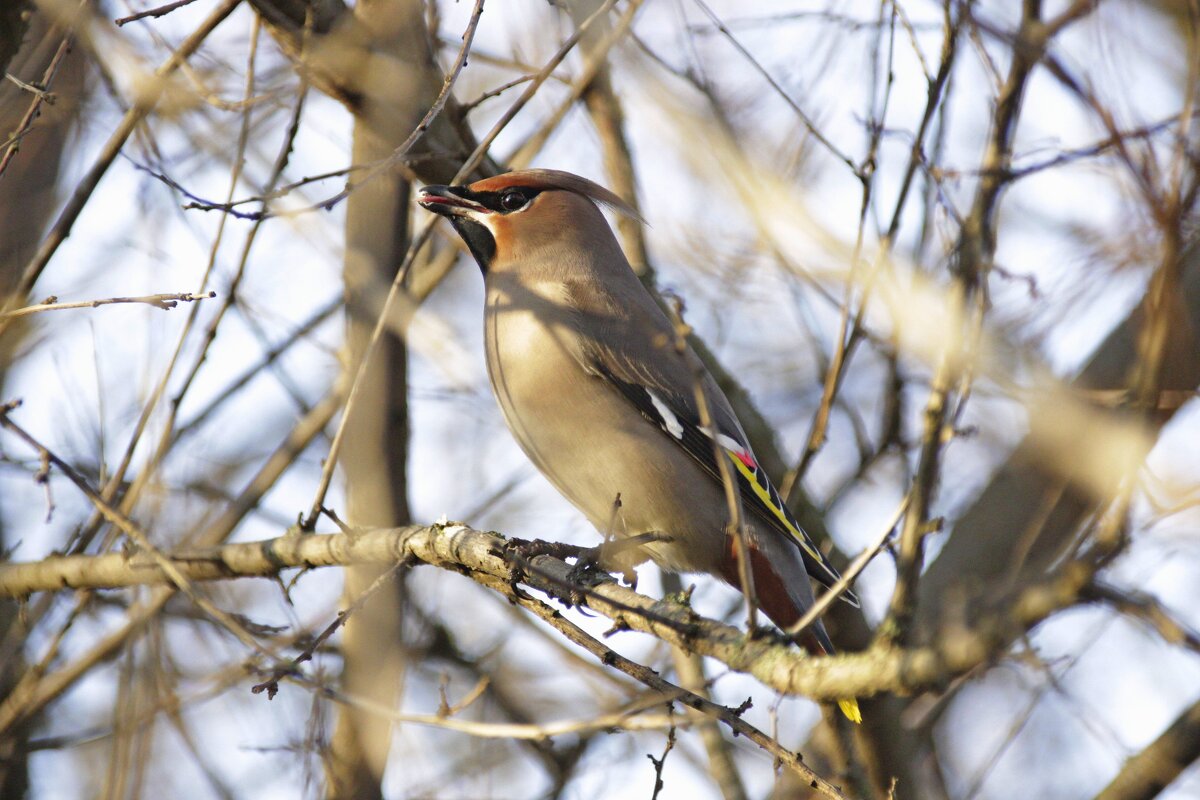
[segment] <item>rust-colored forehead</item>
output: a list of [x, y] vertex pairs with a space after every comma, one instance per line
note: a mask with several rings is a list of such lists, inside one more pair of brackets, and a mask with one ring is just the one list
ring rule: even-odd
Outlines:
[[538, 173], [526, 171], [503, 174], [481, 180], [471, 184], [467, 188], [474, 192], [496, 192], [515, 187], [532, 188], [544, 190], [562, 188]]

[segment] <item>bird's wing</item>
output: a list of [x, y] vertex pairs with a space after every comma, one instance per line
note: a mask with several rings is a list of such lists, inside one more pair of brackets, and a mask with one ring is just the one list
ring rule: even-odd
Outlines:
[[[687, 381], [696, 382], [681, 358], [670, 352], [657, 359], [639, 359], [636, 364], [609, 348], [598, 344], [585, 350], [585, 369], [613, 387], [643, 416], [685, 451], [718, 483], [722, 480], [717, 458], [718, 447], [733, 467], [744, 510], [753, 510], [799, 546], [808, 574], [826, 586], [833, 586], [841, 576], [815, 545], [783, 501], [764, 470], [759, 466], [725, 397], [709, 375], [702, 377], [710, 403], [715, 435], [702, 425], [692, 391], [686, 393]], [[678, 371], [674, 366], [662, 367], [669, 374], [655, 374], [646, 364], [661, 363], [665, 360], [678, 363]], [[856, 607], [860, 604], [852, 591], [847, 590], [840, 597]]]

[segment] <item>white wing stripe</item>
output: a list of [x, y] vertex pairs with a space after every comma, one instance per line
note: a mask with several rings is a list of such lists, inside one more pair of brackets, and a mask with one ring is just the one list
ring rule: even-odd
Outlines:
[[675, 438], [681, 440], [684, 432], [684, 428], [675, 415], [663, 400], [653, 391], [646, 387], [646, 391], [655, 409], [658, 413], [661, 419], [664, 429]]

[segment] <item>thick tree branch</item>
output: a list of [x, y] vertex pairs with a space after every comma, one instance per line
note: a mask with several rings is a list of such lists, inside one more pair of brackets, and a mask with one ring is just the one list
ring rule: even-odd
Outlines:
[[1189, 706], [1157, 739], [1139, 753], [1129, 759], [1105, 789], [1096, 796], [1096, 800], [1148, 800], [1157, 796], [1200, 757], [1200, 701]]
[[[685, 606], [644, 596], [599, 574], [591, 587], [577, 582], [576, 567], [560, 558], [542, 555], [527, 561], [501, 535], [476, 531], [460, 525], [434, 525], [338, 534], [287, 535], [274, 539], [171, 554], [171, 564], [191, 581], [277, 575], [281, 570], [370, 563], [391, 564], [406, 557], [461, 573], [487, 586], [496, 580], [522, 584], [611, 618], [619, 628], [649, 633], [672, 645], [719, 660], [734, 671], [746, 673], [778, 691], [828, 701], [848, 696], [868, 697], [883, 692], [905, 694], [939, 686], [1002, 653], [1013, 636], [1038, 624], [1052, 613], [1079, 601], [1090, 577], [1090, 569], [1065, 569], [1057, 578], [1033, 585], [999, 604], [973, 629], [946, 629], [927, 647], [904, 649], [880, 645], [859, 654], [814, 658], [773, 637], [746, 634], [734, 627], [698, 615]], [[0, 565], [0, 597], [23, 597], [33, 592], [75, 588], [110, 588], [171, 583], [161, 566], [149, 555], [114, 553], [95, 556], [50, 557], [39, 562]]]

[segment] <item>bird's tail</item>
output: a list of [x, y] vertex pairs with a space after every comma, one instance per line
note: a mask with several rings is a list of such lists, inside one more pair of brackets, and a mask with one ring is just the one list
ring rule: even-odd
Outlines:
[[[785, 630], [799, 620], [807, 609], [814, 604], [811, 583], [798, 552], [790, 545], [781, 553], [764, 554], [752, 540], [749, 559], [755, 592], [761, 609], [776, 625]], [[815, 655], [833, 655], [836, 651], [821, 620], [817, 619], [794, 639], [808, 652]], [[722, 578], [736, 588], [741, 588], [736, 551], [736, 540], [732, 538], [722, 568]], [[862, 722], [862, 713], [855, 698], [838, 699], [838, 705], [845, 717], [855, 724]]]
[[[836, 652], [820, 619], [814, 621], [805, 632], [801, 633], [797, 640], [808, 652], [817, 655], [832, 655]], [[852, 698], [844, 698], [837, 701], [838, 705], [844, 716], [852, 722], [858, 724], [862, 723], [862, 715], [856, 699]]]

